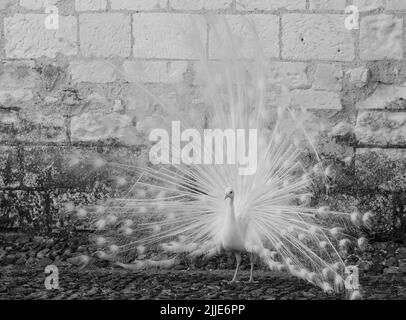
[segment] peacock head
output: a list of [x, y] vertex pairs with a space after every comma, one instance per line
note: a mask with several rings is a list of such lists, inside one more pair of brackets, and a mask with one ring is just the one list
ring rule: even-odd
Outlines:
[[230, 198], [232, 201], [234, 198], [234, 190], [230, 187], [228, 187], [225, 192], [225, 197], [224, 199]]

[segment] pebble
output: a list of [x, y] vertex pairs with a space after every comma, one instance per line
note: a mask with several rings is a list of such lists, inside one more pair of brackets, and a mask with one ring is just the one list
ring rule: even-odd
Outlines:
[[[234, 258], [225, 256], [209, 262], [198, 261], [184, 265], [179, 265], [168, 271], [152, 270], [134, 273], [127, 273], [122, 270], [112, 269], [108, 261], [95, 260], [91, 265], [91, 270], [74, 268], [70, 265], [76, 263], [71, 259], [92, 251], [84, 241], [61, 240], [57, 241], [43, 237], [36, 237], [29, 243], [30, 237], [17, 237], [15, 243], [8, 241], [0, 242], [0, 288], [10, 287], [12, 290], [0, 290], [0, 299], [14, 297], [36, 299], [58, 298], [63, 299], [75, 299], [92, 298], [107, 299], [126, 296], [133, 299], [145, 299], [169, 297], [171, 299], [186, 297], [222, 299], [237, 298], [248, 299], [331, 299], [331, 297], [312, 286], [298, 279], [281, 276], [271, 276], [269, 271], [261, 272], [257, 271], [259, 284], [246, 283], [249, 277], [249, 269], [240, 271], [241, 283], [231, 284], [227, 282], [232, 276], [233, 270], [224, 270], [235, 264]], [[400, 245], [391, 243], [374, 243], [369, 246], [368, 252], [363, 253], [358, 261], [363, 272], [362, 284], [371, 297], [387, 298], [406, 298], [406, 290], [396, 289], [392, 282], [402, 284], [398, 287], [405, 287], [406, 279], [406, 249]], [[59, 284], [64, 289], [56, 293], [43, 292], [44, 274], [44, 267], [50, 264], [57, 264], [63, 275]], [[206, 267], [213, 271], [203, 271]], [[20, 283], [30, 284], [23, 287]], [[14, 276], [2, 276], [9, 273]]]

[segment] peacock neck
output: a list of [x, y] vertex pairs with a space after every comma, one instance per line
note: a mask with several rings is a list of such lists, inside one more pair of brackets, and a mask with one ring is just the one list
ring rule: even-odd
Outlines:
[[229, 198], [228, 202], [227, 215], [227, 219], [230, 221], [235, 221], [235, 216], [234, 203], [234, 199], [230, 198]]

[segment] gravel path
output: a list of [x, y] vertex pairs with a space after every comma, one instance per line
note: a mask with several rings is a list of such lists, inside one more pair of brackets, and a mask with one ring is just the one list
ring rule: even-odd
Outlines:
[[[269, 272], [258, 272], [254, 275], [258, 283], [249, 283], [245, 281], [250, 277], [246, 271], [241, 272], [241, 282], [233, 284], [227, 283], [225, 279], [231, 279], [233, 271], [172, 271], [130, 272], [122, 270], [97, 268], [92, 270], [80, 270], [63, 265], [59, 268], [60, 278], [60, 290], [45, 291], [44, 284], [45, 276], [44, 269], [34, 268], [4, 268], [0, 269], [0, 299], [267, 299], [271, 300], [288, 299], [343, 299], [343, 295], [327, 295], [320, 290], [300, 280], [279, 274], [273, 274]], [[381, 277], [365, 277], [361, 278], [362, 291], [365, 299], [406, 299], [406, 284], [403, 280], [385, 279]]]

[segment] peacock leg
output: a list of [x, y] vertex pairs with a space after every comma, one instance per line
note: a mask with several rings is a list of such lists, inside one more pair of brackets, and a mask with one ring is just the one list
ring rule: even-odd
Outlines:
[[240, 267], [241, 261], [241, 254], [239, 253], [235, 253], [236, 261], [236, 268], [233, 279], [232, 278], [231, 282], [235, 282], [236, 280], [238, 271]]
[[254, 261], [254, 255], [251, 251], [250, 256], [250, 263], [251, 265], [250, 278], [249, 282], [254, 282], [253, 277]]

